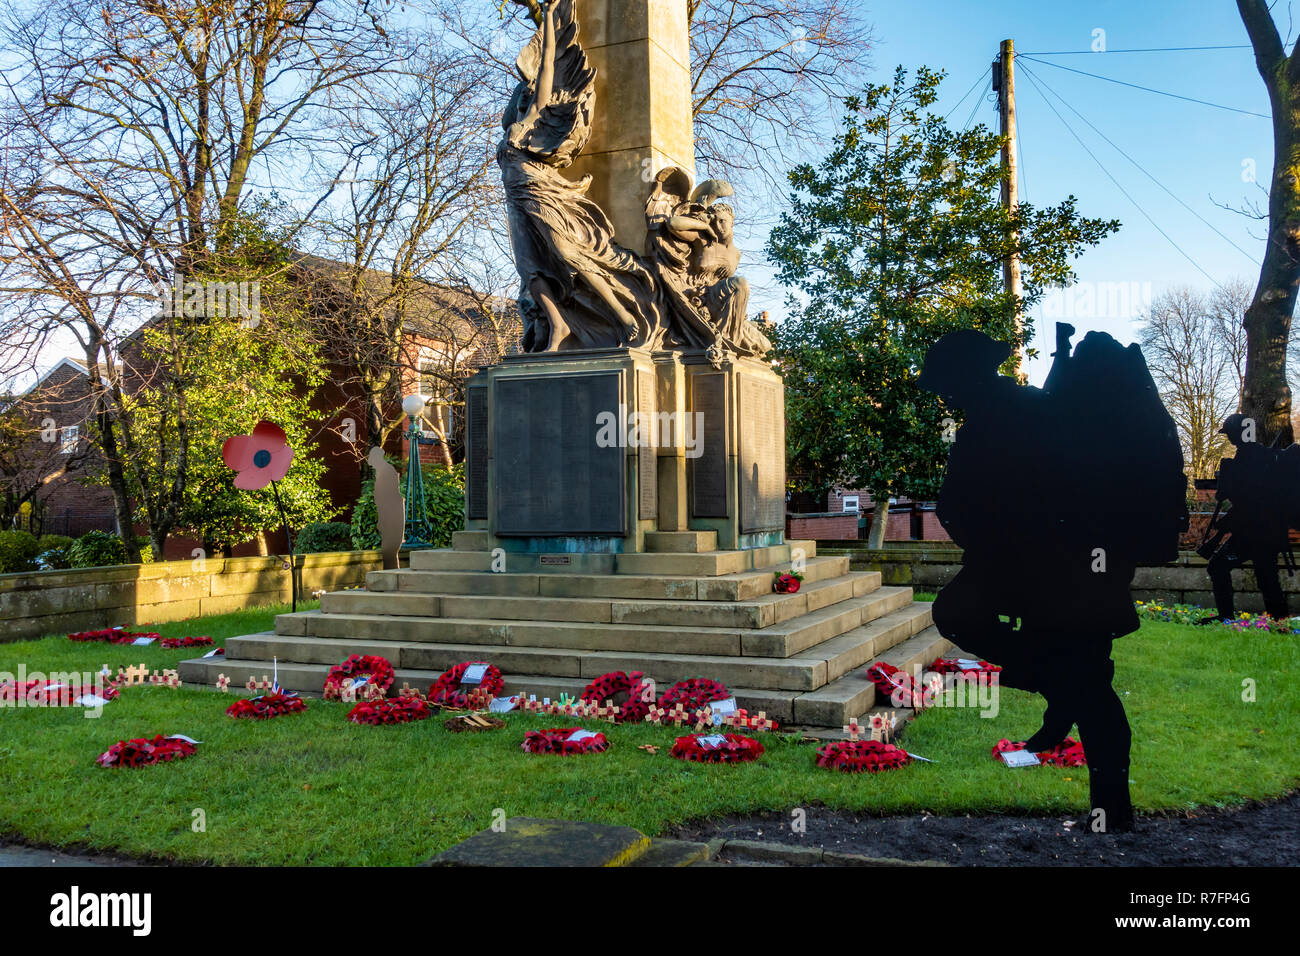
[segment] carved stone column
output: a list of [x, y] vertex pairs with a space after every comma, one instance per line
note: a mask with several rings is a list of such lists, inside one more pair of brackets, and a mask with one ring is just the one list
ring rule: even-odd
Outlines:
[[678, 165], [695, 176], [687, 13], [687, 0], [578, 0], [577, 11], [581, 42], [596, 72], [596, 106], [591, 140], [566, 175], [575, 180], [588, 173], [594, 178], [588, 195], [608, 214], [615, 228], [616, 242], [637, 253], [643, 252], [645, 241], [644, 207], [653, 175], [667, 165]]

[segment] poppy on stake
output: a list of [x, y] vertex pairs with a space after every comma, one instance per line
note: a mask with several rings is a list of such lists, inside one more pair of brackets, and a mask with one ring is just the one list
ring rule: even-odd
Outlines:
[[222, 458], [226, 465], [236, 472], [234, 486], [242, 490], [258, 490], [270, 485], [282, 520], [289, 556], [288, 564], [291, 575], [291, 593], [292, 609], [296, 612], [297, 581], [292, 539], [285, 511], [278, 490], [277, 482], [284, 478], [293, 460], [293, 450], [287, 443], [287, 437], [283, 429], [272, 422], [263, 420], [253, 429], [252, 434], [231, 436], [223, 445]]

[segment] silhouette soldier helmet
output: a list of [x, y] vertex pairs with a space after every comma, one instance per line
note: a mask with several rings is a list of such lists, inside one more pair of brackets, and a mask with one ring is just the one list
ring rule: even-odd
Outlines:
[[1240, 413], [1235, 413], [1227, 417], [1223, 423], [1218, 433], [1226, 435], [1231, 443], [1235, 445], [1240, 445], [1246, 417]]
[[919, 386], [938, 395], [945, 400], [961, 406], [971, 397], [985, 390], [998, 377], [998, 369], [1011, 353], [1011, 345], [995, 340], [982, 331], [964, 329], [948, 333], [939, 339], [928, 351], [923, 369], [918, 381]]

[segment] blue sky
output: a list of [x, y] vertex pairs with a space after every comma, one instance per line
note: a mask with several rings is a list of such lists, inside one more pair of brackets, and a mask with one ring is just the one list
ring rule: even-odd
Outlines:
[[[1132, 322], [1145, 297], [1182, 283], [1209, 290], [1212, 282], [1169, 243], [1092, 160], [1057, 117], [1033, 79], [1050, 88], [1209, 223], [1251, 255], [1245, 256], [1170, 197], [1059, 101], [1051, 101], [1119, 183], [1216, 283], [1239, 275], [1254, 285], [1263, 248], [1263, 224], [1215, 206], [1264, 198], [1257, 185], [1242, 178], [1251, 160], [1259, 183], [1268, 183], [1272, 157], [1271, 121], [1128, 88], [1059, 69], [1066, 67], [1269, 116], [1269, 102], [1234, 3], [1224, 0], [1155, 0], [1076, 3], [938, 0], [899, 0], [872, 4], [862, 15], [875, 27], [872, 82], [884, 82], [897, 64], [946, 69], [948, 76], [938, 110], [947, 113], [981, 76], [985, 96], [973, 118], [995, 129], [998, 117], [986, 82], [1001, 39], [1013, 38], [1018, 55], [1016, 87], [1021, 153], [1021, 199], [1044, 205], [1074, 194], [1084, 215], [1120, 219], [1122, 229], [1079, 260], [1076, 269], [1081, 283], [1123, 283], [1130, 290], [1128, 314], [1097, 314], [1073, 322], [1079, 329], [1100, 328], [1128, 341], [1134, 336]], [[1159, 53], [1122, 53], [1127, 48], [1242, 45], [1246, 48]], [[1038, 316], [1038, 345], [1046, 355], [1055, 319]], [[1288, 6], [1278, 1], [1273, 12], [1285, 41], [1288, 33]], [[974, 93], [949, 118], [962, 125], [974, 104]], [[1029, 367], [1031, 380], [1042, 381], [1048, 358]], [[1027, 59], [1039, 53], [1075, 50], [1080, 55], [1040, 57], [1046, 64]], [[1103, 30], [1106, 52], [1093, 52], [1094, 30]]]

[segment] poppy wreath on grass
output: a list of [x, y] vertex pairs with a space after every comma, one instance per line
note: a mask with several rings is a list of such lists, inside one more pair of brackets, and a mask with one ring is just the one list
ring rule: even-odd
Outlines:
[[[1070, 736], [1049, 750], [1035, 753], [1041, 764], [1049, 764], [1061, 767], [1075, 767], [1086, 766], [1086, 755], [1080, 742]], [[1001, 754], [1008, 752], [1023, 751], [1026, 747], [1026, 741], [1011, 741], [1004, 738], [995, 744], [991, 752], [994, 759], [1001, 762]]]
[[977, 661], [979, 666], [975, 668], [962, 667], [956, 659], [949, 659], [941, 658], [936, 660], [929, 666], [928, 670], [942, 674], [986, 674], [999, 673], [1003, 668], [981, 659]]
[[[504, 680], [500, 670], [495, 666], [483, 661], [466, 661], [458, 664], [443, 673], [430, 687], [427, 698], [430, 702], [442, 704], [452, 708], [470, 708], [472, 704], [471, 697], [496, 697], [504, 690]], [[485, 665], [486, 669], [480, 682], [473, 691], [468, 692], [461, 690], [462, 679], [466, 671], [473, 665]]]
[[908, 753], [893, 745], [875, 740], [844, 740], [830, 742], [817, 749], [815, 762], [818, 767], [850, 773], [865, 772], [872, 773], [899, 768], [911, 762], [912, 758]]
[[[880, 661], [871, 665], [866, 672], [866, 676], [880, 693], [897, 706], [910, 707], [918, 710], [924, 707], [924, 691], [916, 685], [910, 674], [886, 662]], [[901, 699], [894, 698], [897, 691]]]
[[416, 697], [398, 697], [360, 702], [347, 714], [347, 720], [354, 723], [368, 725], [385, 725], [405, 723], [428, 718], [434, 712], [425, 701]]
[[665, 709], [670, 709], [679, 703], [688, 711], [693, 713], [704, 708], [713, 702], [727, 700], [732, 696], [724, 685], [717, 681], [705, 678], [693, 678], [675, 683], [664, 693], [659, 702], [659, 706]]
[[97, 762], [101, 767], [140, 767], [187, 757], [196, 754], [196, 747], [188, 741], [159, 734], [151, 739], [141, 738], [119, 741], [98, 757]]
[[77, 698], [91, 694], [96, 694], [105, 700], [113, 700], [120, 696], [116, 686], [107, 682], [98, 690], [92, 686], [82, 687], [46, 680], [30, 680], [20, 683], [11, 681], [0, 684], [0, 704], [23, 703], [27, 706], [73, 706]]
[[102, 642], [116, 644], [130, 644], [140, 638], [160, 639], [160, 634], [156, 632], [133, 632], [112, 628], [91, 631], [68, 633], [68, 639], [75, 642]]
[[214, 640], [208, 636], [200, 636], [192, 637], [188, 636], [180, 638], [165, 638], [161, 640], [160, 645], [163, 649], [175, 649], [197, 647], [214, 645]]
[[608, 749], [608, 741], [602, 733], [594, 732], [577, 740], [571, 739], [573, 735], [581, 732], [583, 728], [574, 727], [570, 728], [554, 728], [527, 732], [521, 748], [524, 752], [532, 754], [554, 754], [563, 756], [602, 752]]
[[[643, 722], [653, 700], [652, 685], [644, 679], [644, 674], [638, 670], [628, 673], [617, 671], [604, 674], [590, 682], [579, 697], [581, 701], [600, 705], [611, 699], [620, 709], [616, 722]], [[619, 695], [625, 695], [625, 699], [620, 700]]]
[[[670, 752], [670, 756], [683, 760], [709, 763], [750, 762], [755, 760], [764, 753], [764, 746], [756, 740], [739, 734], [726, 733], [717, 735], [695, 734], [676, 738]], [[702, 742], [710, 739], [719, 741], [713, 747]]]
[[360, 677], [368, 677], [368, 682], [378, 688], [380, 692], [386, 692], [393, 683], [395, 678], [393, 667], [386, 658], [376, 655], [357, 655], [353, 654], [340, 664], [331, 667], [324, 682], [323, 697], [327, 700], [341, 698], [343, 681], [351, 678], [354, 682]]
[[306, 702], [298, 695], [282, 694], [269, 694], [256, 697], [239, 699], [227, 708], [226, 714], [233, 718], [268, 719], [306, 710]]

